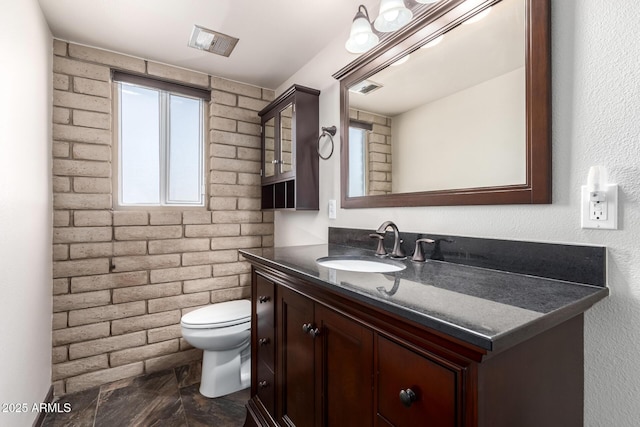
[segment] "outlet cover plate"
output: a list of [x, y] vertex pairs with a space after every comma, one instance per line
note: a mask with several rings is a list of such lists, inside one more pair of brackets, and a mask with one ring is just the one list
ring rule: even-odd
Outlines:
[[581, 186], [581, 228], [598, 229], [618, 229], [617, 219], [618, 215], [618, 184], [607, 184], [606, 198], [607, 208], [606, 219], [598, 220], [592, 219], [590, 214], [591, 206], [590, 193], [587, 186]]

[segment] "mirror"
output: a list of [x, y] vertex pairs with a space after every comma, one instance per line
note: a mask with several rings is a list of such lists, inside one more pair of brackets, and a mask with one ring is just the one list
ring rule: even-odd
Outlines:
[[292, 128], [293, 106], [292, 104], [288, 104], [280, 113], [280, 155], [281, 163], [280, 161], [281, 168], [280, 173], [284, 173], [292, 171]]
[[342, 206], [347, 208], [364, 207], [484, 204], [550, 203], [550, 152], [549, 9], [548, 0], [453, 1], [444, 1], [426, 10], [407, 28], [333, 76], [341, 79], [342, 175]]
[[275, 165], [274, 161], [275, 149], [275, 118], [271, 118], [266, 122], [264, 127], [265, 131], [264, 143], [265, 145], [264, 176], [266, 177], [271, 177], [275, 175]]

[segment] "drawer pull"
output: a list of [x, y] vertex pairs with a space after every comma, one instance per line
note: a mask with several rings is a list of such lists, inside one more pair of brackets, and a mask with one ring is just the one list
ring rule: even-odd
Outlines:
[[400, 391], [399, 396], [401, 403], [406, 407], [410, 407], [417, 399], [417, 397], [414, 391], [409, 388], [408, 389]]
[[310, 323], [306, 323], [302, 325], [302, 329], [304, 333], [310, 333], [310, 332], [312, 329], [312, 324]]
[[270, 299], [270, 297], [268, 296], [259, 296], [258, 300], [260, 304], [261, 303], [264, 303], [269, 301]]
[[259, 388], [263, 389], [268, 387], [269, 385], [269, 383], [265, 380], [258, 382], [258, 384]]
[[269, 344], [269, 338], [260, 338], [258, 341], [259, 345], [262, 346]]
[[321, 334], [321, 330], [317, 328], [314, 328], [309, 331], [309, 334], [314, 338], [320, 335]]

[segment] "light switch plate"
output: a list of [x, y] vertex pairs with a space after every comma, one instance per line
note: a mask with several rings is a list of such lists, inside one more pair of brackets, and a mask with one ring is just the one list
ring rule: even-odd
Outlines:
[[610, 184], [606, 186], [606, 212], [603, 212], [603, 215], [594, 215], [594, 202], [592, 202], [589, 191], [587, 186], [581, 186], [581, 228], [600, 229], [618, 229], [617, 219], [618, 215], [618, 184]]
[[337, 213], [337, 205], [336, 200], [332, 199], [333, 200], [329, 200], [328, 207], [328, 215], [329, 219], [336, 219]]

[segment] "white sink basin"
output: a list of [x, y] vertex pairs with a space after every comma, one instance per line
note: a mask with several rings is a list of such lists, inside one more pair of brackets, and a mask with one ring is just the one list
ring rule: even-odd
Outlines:
[[403, 264], [388, 260], [383, 261], [369, 258], [355, 257], [350, 257], [346, 256], [342, 257], [325, 257], [317, 259], [316, 263], [322, 266], [333, 269], [356, 272], [385, 273], [401, 271], [407, 267]]

